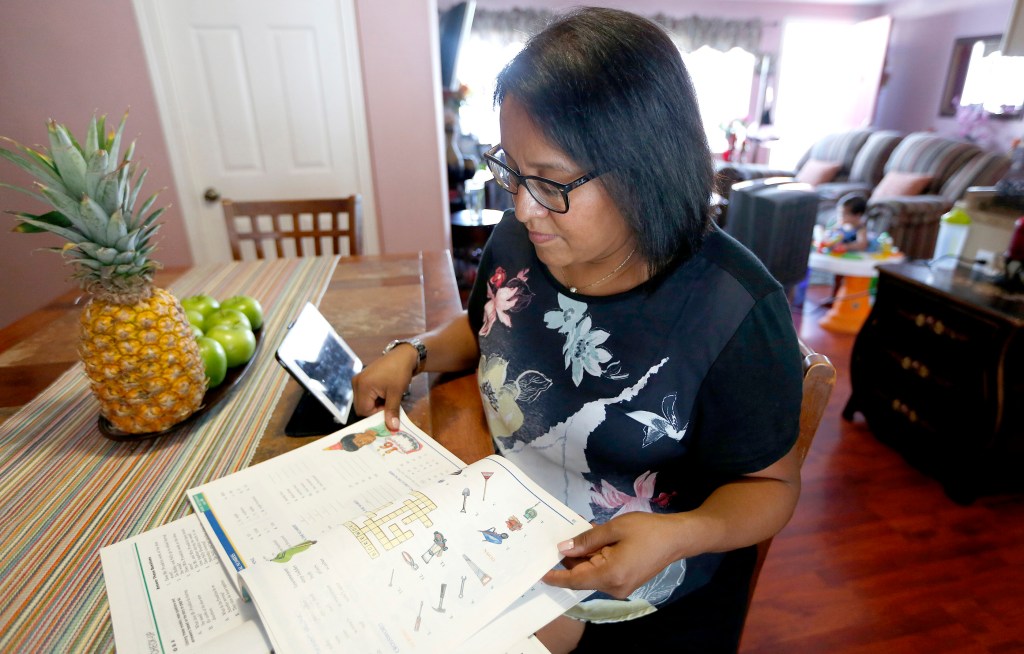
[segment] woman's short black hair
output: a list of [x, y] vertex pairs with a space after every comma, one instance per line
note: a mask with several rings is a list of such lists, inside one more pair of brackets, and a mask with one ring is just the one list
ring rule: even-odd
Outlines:
[[602, 171], [601, 181], [636, 235], [639, 250], [646, 257], [652, 276], [662, 272], [673, 262], [688, 259], [699, 249], [709, 226], [714, 170], [693, 87], [677, 48], [662, 28], [648, 19], [623, 11], [604, 8], [582, 8], [563, 15], [533, 37], [498, 76], [494, 100], [499, 106], [508, 95], [520, 102], [545, 136], [584, 169]]

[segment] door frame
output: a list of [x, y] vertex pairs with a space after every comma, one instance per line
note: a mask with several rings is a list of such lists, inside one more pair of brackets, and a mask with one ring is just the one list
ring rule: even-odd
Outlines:
[[[201, 219], [205, 202], [201, 197], [204, 185], [197, 175], [198, 167], [194, 165], [187, 145], [185, 125], [182, 118], [185, 114], [179, 107], [169, 67], [165, 34], [155, 5], [162, 0], [132, 0], [161, 123], [178, 192], [183, 223], [194, 263], [199, 264], [225, 260], [216, 245], [218, 239], [208, 237], [216, 229], [219, 236], [224, 228], [222, 223], [204, 225]], [[380, 252], [370, 151], [355, 8], [355, 0], [324, 0], [336, 3], [340, 20], [339, 31], [347, 62], [346, 71], [350, 85], [349, 107], [355, 127], [356, 174], [362, 195], [364, 251], [367, 255]]]

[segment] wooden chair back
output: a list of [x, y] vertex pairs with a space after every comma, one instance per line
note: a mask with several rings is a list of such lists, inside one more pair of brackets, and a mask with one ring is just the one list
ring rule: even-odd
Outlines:
[[[803, 465], [821, 421], [836, 381], [836, 369], [827, 356], [816, 352], [801, 341], [800, 348], [803, 357], [803, 385], [798, 439], [795, 447], [798, 453], [800, 466]], [[748, 609], [761, 570], [772, 542], [770, 538], [757, 544], [757, 557], [749, 588], [748, 601]]]
[[[362, 212], [360, 195], [353, 195], [343, 198], [289, 200], [245, 201], [222, 200], [222, 204], [233, 259], [239, 261], [254, 252], [256, 259], [274, 258], [267, 255], [270, 243], [277, 259], [294, 256], [357, 255], [362, 254]], [[342, 249], [343, 238], [348, 248]]]

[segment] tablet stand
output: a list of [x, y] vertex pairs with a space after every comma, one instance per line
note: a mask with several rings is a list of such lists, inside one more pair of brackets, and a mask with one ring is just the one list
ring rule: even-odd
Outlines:
[[304, 391], [284, 430], [285, 435], [298, 437], [305, 436], [327, 435], [359, 420], [354, 411], [350, 411], [348, 421], [344, 424], [336, 422], [333, 415], [321, 404], [317, 398], [307, 391]]

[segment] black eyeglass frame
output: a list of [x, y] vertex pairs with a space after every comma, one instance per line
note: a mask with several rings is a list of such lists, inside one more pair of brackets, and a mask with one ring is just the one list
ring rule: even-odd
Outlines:
[[[508, 172], [516, 181], [517, 187], [525, 187], [532, 197], [540, 204], [552, 212], [563, 214], [568, 212], [570, 204], [568, 195], [570, 191], [600, 176], [598, 172], [590, 172], [585, 174], [573, 181], [565, 184], [544, 177], [529, 175], [522, 175], [497, 158], [496, 153], [502, 149], [500, 142], [488, 150], [483, 155], [489, 166], [494, 165]], [[559, 192], [564, 202], [565, 208], [561, 209], [549, 206], [550, 205], [538, 197], [525, 182], [529, 180], [535, 180], [549, 185]], [[514, 191], [501, 183], [499, 176], [495, 174], [495, 181], [505, 190], [515, 195], [519, 190]]]

